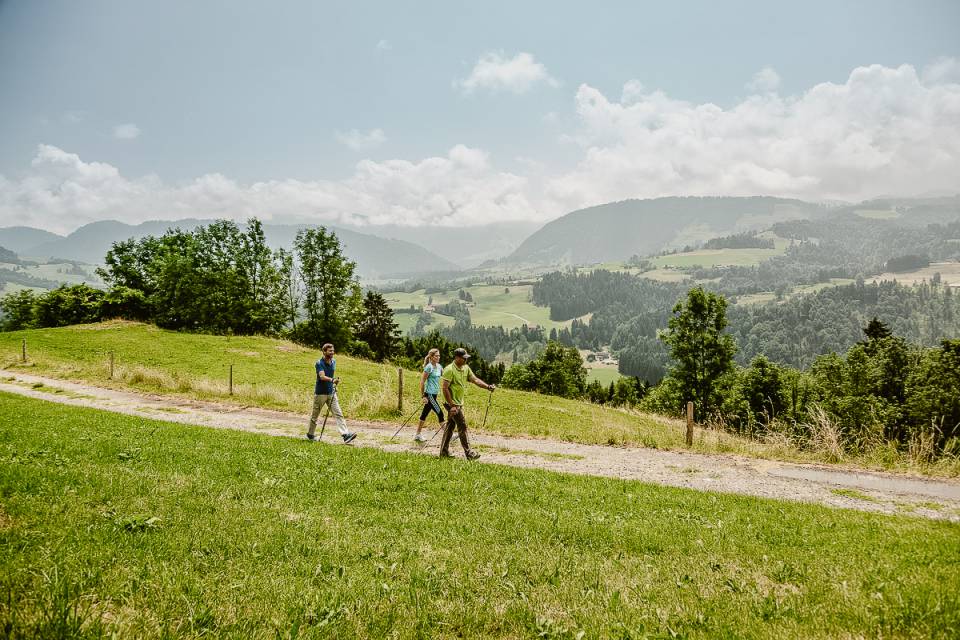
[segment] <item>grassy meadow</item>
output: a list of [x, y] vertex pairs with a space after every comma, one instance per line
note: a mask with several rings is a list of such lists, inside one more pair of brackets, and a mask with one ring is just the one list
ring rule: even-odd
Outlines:
[[598, 381], [603, 385], [608, 386], [611, 382], [615, 382], [623, 377], [618, 371], [616, 367], [587, 367], [587, 382]]
[[891, 517], [814, 506], [455, 461], [174, 424], [64, 406], [0, 393], [0, 629], [10, 638], [127, 637], [341, 638], [345, 637], [668, 638], [822, 638], [849, 637], [954, 638], [960, 631], [960, 525], [899, 516]]
[[[95, 324], [0, 333], [0, 362], [4, 369], [90, 383], [99, 386], [282, 410], [307, 414], [312, 403], [314, 364], [320, 353], [283, 340], [261, 337], [231, 337], [166, 331], [152, 325], [122, 321], [113, 321]], [[494, 395], [484, 430], [508, 436], [525, 435], [589, 444], [638, 446], [666, 449], [685, 449], [685, 427], [678, 421], [630, 410], [599, 406], [586, 402], [500, 388]], [[420, 401], [418, 372], [403, 370], [404, 413], [397, 412], [398, 369], [392, 366], [340, 355], [336, 358], [341, 379], [340, 401], [348, 418], [391, 422], [405, 417]], [[719, 431], [697, 429], [692, 450], [711, 453], [731, 453], [771, 459], [825, 462], [833, 461], [831, 452], [800, 451], [779, 440], [767, 444]], [[947, 476], [960, 476], [960, 460], [943, 458], [934, 463], [920, 463], [884, 448], [861, 458], [847, 458], [847, 462], [866, 467]], [[466, 397], [466, 418], [475, 427], [480, 427], [488, 397], [487, 392], [470, 385]], [[20, 363], [21, 341], [27, 340], [28, 362]], [[229, 365], [234, 364], [234, 394], [229, 396]], [[109, 380], [109, 352], [115, 356], [114, 378]]]
[[[286, 341], [260, 337], [228, 337], [166, 331], [147, 324], [118, 321], [96, 324], [0, 333], [0, 358], [7, 371], [19, 371], [93, 383], [98, 385], [306, 413], [312, 400], [315, 361], [321, 354]], [[683, 430], [651, 416], [533, 393], [499, 389], [493, 398], [485, 430], [511, 435], [523, 434], [598, 444], [639, 444], [669, 448], [683, 446]], [[337, 355], [338, 373], [342, 378], [341, 402], [348, 417], [370, 420], [397, 420], [398, 368], [341, 355]], [[480, 426], [488, 393], [471, 385], [467, 392], [467, 420]], [[420, 404], [418, 372], [403, 370], [405, 411]], [[700, 446], [736, 450], [751, 443], [723, 435], [719, 442], [712, 434], [708, 442], [703, 437]], [[19, 362], [22, 338], [28, 341], [28, 360], [26, 365]], [[228, 395], [229, 364], [234, 364], [234, 395]], [[115, 354], [115, 376], [109, 380], [109, 351]]]
[[[494, 326], [502, 326], [506, 329], [519, 328], [525, 324], [542, 326], [546, 329], [568, 327], [572, 321], [557, 322], [549, 319], [549, 308], [535, 306], [530, 300], [531, 285], [476, 285], [463, 288], [473, 296], [475, 305], [469, 308], [473, 325]], [[431, 296], [435, 305], [443, 304], [458, 299], [458, 293], [456, 289], [443, 293], [426, 294], [425, 289], [410, 293], [402, 292], [391, 292], [383, 295], [393, 309], [409, 307], [412, 303], [415, 307], [426, 306]]]

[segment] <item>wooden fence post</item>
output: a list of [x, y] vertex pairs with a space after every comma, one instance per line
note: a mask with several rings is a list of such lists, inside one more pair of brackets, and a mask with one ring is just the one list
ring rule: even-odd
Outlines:
[[229, 395], [233, 396], [233, 365], [232, 362], [229, 366]]
[[115, 359], [114, 355], [114, 351], [111, 350], [109, 353], [109, 364], [110, 370], [109, 379], [113, 380], [114, 374], [114, 363]]
[[686, 409], [687, 409], [686, 443], [689, 448], [693, 443], [694, 423], [694, 403], [688, 400]]
[[398, 372], [398, 412], [403, 413], [403, 369], [399, 366], [397, 370]]
[[22, 340], [22, 362], [26, 362], [27, 361], [26, 348], [26, 342], [25, 338], [23, 339]]

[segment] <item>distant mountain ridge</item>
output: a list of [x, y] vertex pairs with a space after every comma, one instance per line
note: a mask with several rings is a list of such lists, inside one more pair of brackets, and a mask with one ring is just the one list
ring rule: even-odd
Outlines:
[[[0, 228], [0, 245], [5, 246], [22, 256], [67, 258], [93, 264], [101, 263], [114, 242], [151, 235], [161, 235], [169, 228], [193, 229], [210, 223], [214, 220], [184, 219], [173, 221], [150, 221], [135, 225], [112, 220], [94, 222], [83, 226], [65, 237], [29, 227], [14, 227]], [[327, 226], [342, 242], [346, 255], [357, 264], [357, 273], [363, 278], [384, 278], [396, 274], [458, 269], [457, 265], [439, 256], [422, 246], [408, 241], [384, 238], [337, 227]], [[319, 225], [279, 225], [263, 224], [268, 244], [275, 248], [292, 248], [293, 240], [299, 230]], [[35, 238], [38, 242], [30, 244]]]
[[25, 255], [26, 251], [43, 243], [55, 241], [65, 237], [48, 231], [26, 226], [13, 226], [9, 227], [0, 228], [0, 245], [16, 253], [21, 256]]
[[530, 236], [504, 261], [510, 264], [582, 264], [626, 259], [635, 254], [641, 255], [654, 253], [667, 248], [681, 247], [739, 231], [765, 228], [776, 222], [790, 219], [818, 217], [828, 210], [825, 206], [797, 200], [762, 196], [749, 197], [670, 197], [647, 200], [628, 200], [600, 205], [575, 211], [548, 223]]

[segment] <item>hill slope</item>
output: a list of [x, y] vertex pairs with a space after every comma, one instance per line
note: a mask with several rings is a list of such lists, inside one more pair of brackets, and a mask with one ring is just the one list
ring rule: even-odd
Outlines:
[[822, 206], [797, 200], [766, 197], [670, 197], [650, 200], [627, 200], [575, 211], [547, 224], [528, 238], [508, 257], [507, 262], [515, 264], [583, 264], [625, 259], [635, 254], [650, 254], [669, 247], [678, 247], [741, 230], [767, 227], [775, 222], [795, 218], [806, 218], [822, 215], [825, 210]]
[[43, 230], [24, 226], [12, 226], [0, 228], [0, 245], [20, 255], [26, 255], [28, 249], [32, 249], [38, 245], [63, 239], [63, 236]]

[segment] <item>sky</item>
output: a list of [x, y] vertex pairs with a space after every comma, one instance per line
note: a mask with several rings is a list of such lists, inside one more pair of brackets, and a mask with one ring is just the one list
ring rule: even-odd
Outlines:
[[475, 226], [496, 222], [549, 220], [578, 208], [622, 199], [683, 195], [771, 195], [816, 200], [858, 201], [879, 196], [960, 193], [960, 3], [953, 0], [809, 2], [452, 2], [180, 1], [0, 0], [0, 226], [29, 225], [64, 233], [95, 219], [141, 220], [212, 216], [358, 225]]

